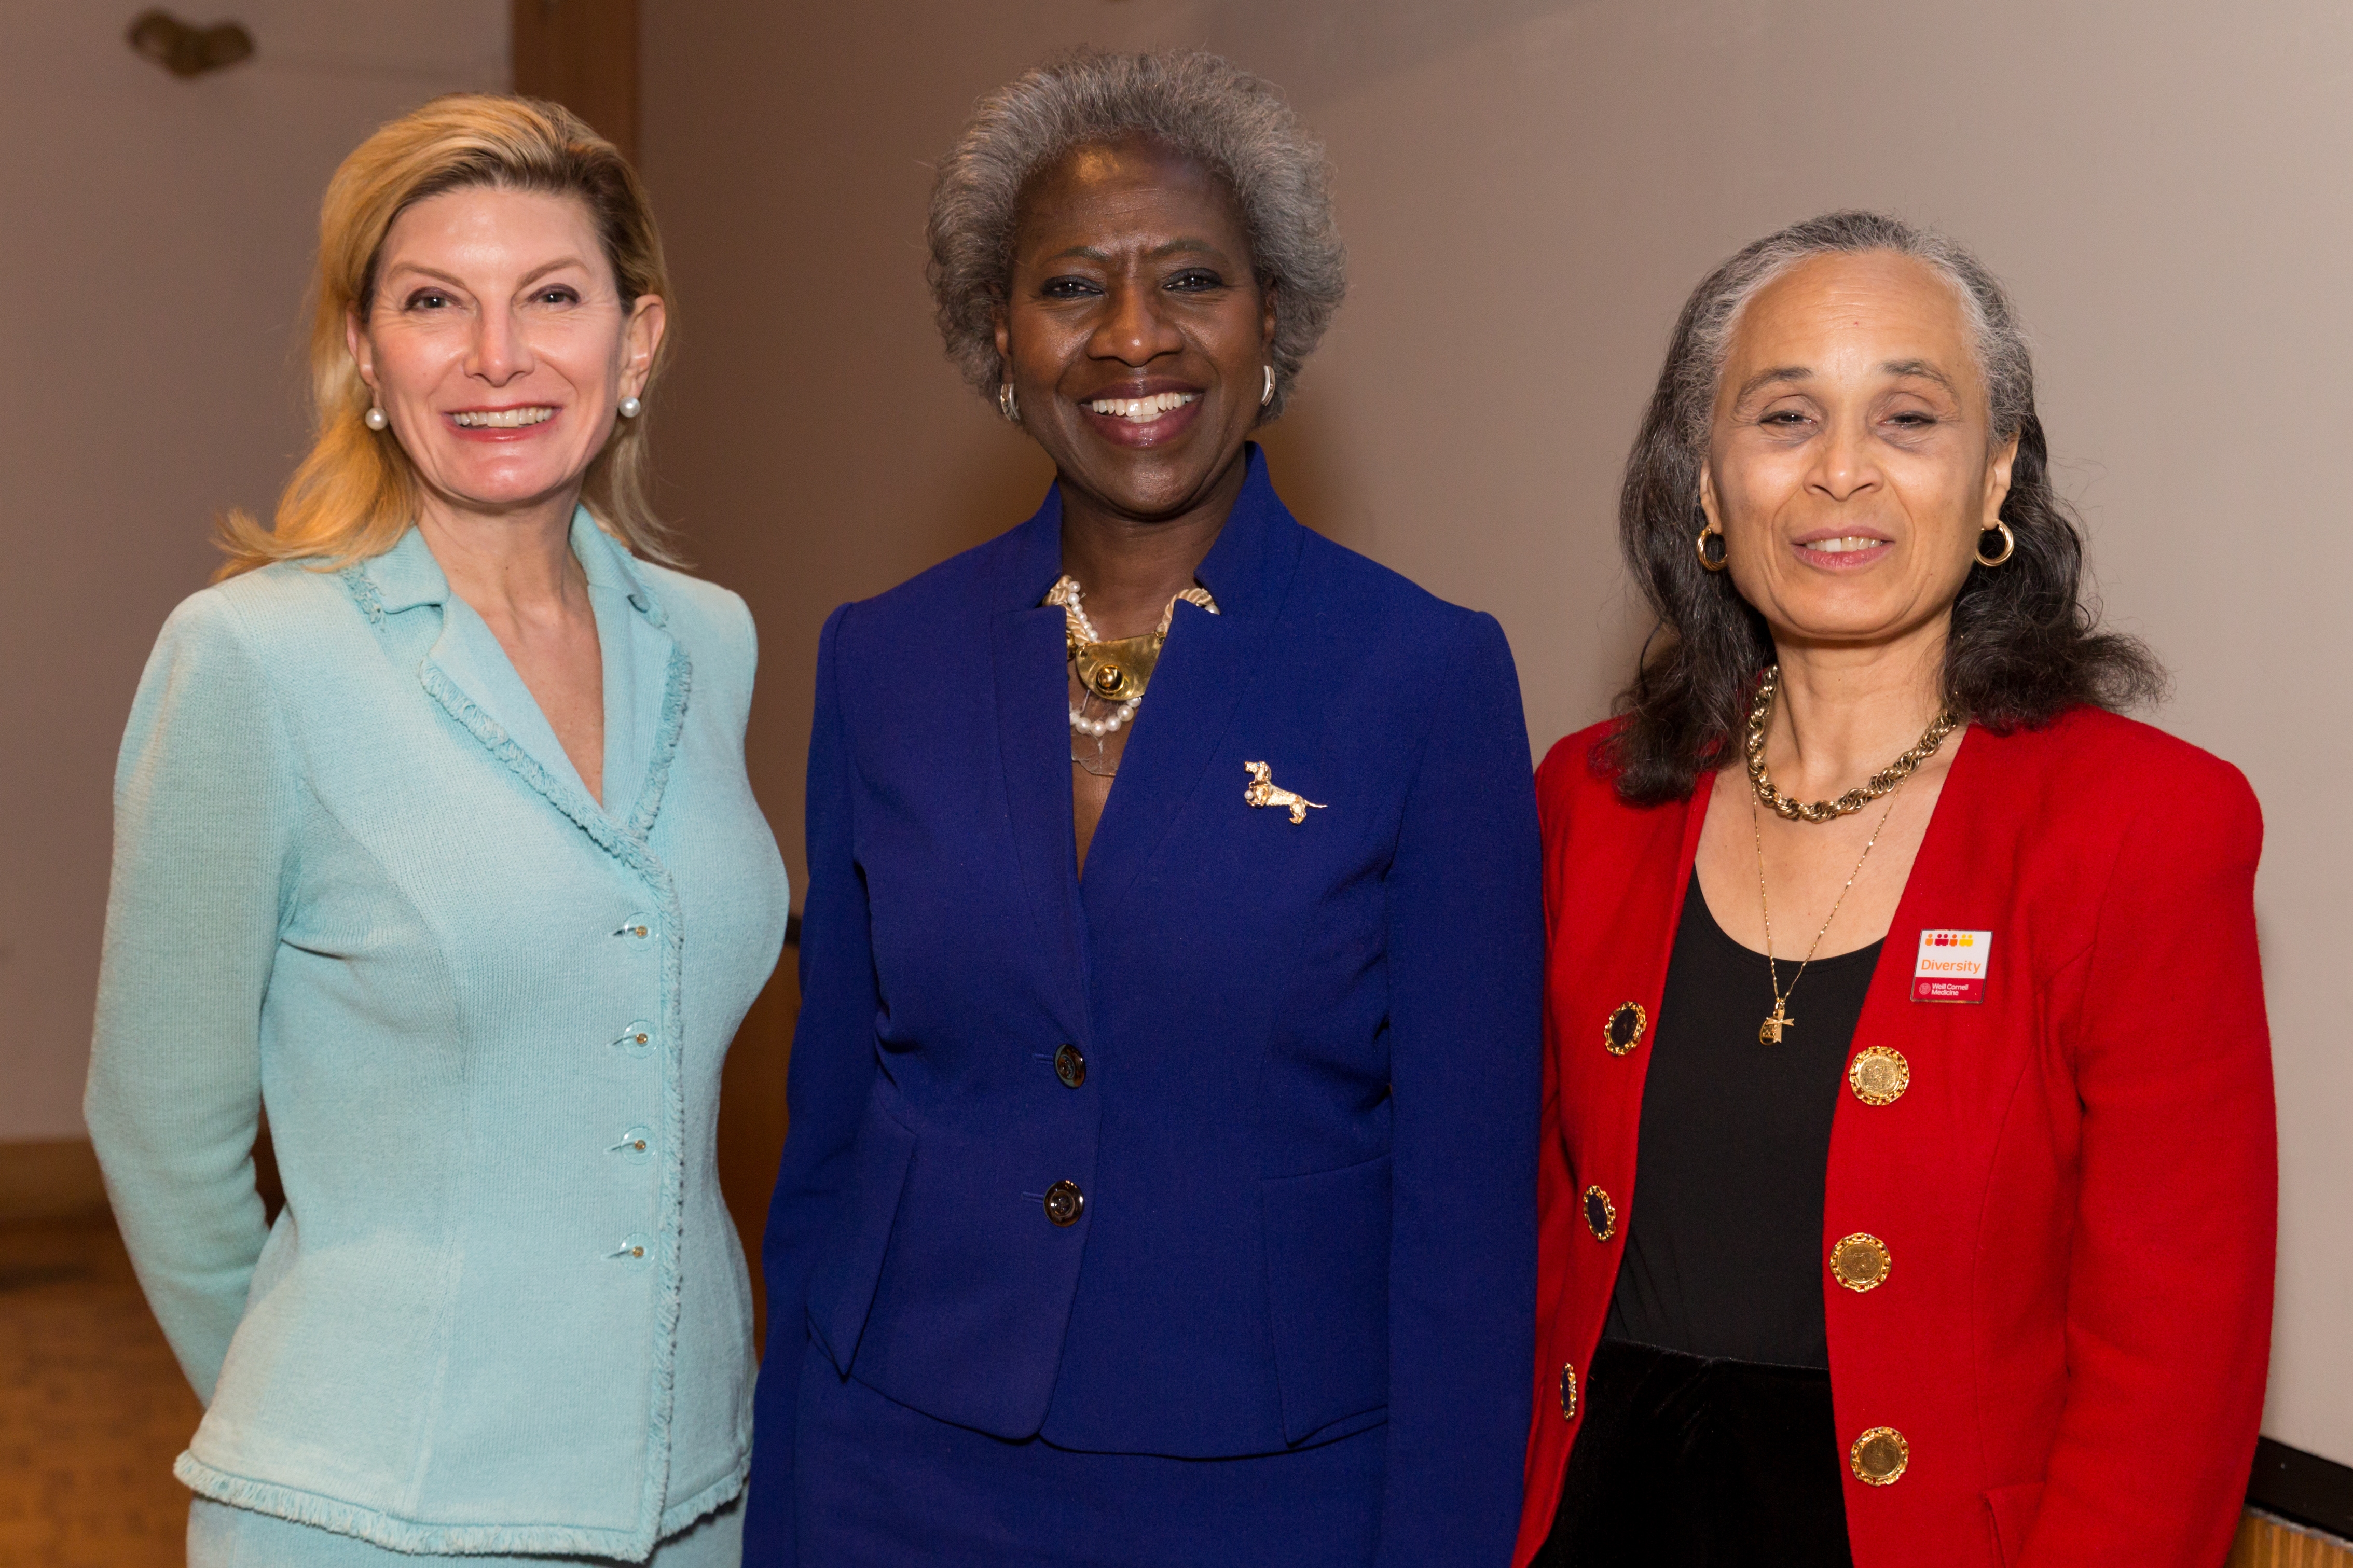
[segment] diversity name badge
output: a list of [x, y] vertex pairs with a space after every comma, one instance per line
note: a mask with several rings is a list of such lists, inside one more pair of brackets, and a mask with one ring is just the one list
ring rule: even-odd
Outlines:
[[1983, 1000], [1992, 932], [1932, 929], [1922, 931], [1911, 994], [1915, 1002], [1979, 1003]]

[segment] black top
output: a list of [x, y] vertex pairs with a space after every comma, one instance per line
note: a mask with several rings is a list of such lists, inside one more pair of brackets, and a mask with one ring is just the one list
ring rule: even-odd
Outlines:
[[[1812, 963], [1788, 997], [1788, 1027], [1778, 1045], [1760, 1044], [1758, 1027], [1773, 1008], [1767, 957], [1737, 943], [1716, 924], [1694, 874], [1674, 942], [1644, 1089], [1632, 1215], [1605, 1336], [1700, 1355], [1827, 1370], [1823, 1218], [1830, 1133], [1853, 1034], [1883, 943]], [[1810, 931], [1778, 972], [1788, 987]]]

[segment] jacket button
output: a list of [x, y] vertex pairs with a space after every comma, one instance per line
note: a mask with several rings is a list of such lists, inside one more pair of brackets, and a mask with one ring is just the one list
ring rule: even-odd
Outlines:
[[654, 1243], [652, 1237], [642, 1233], [633, 1233], [624, 1238], [618, 1247], [607, 1256], [630, 1268], [638, 1268], [650, 1267]]
[[1647, 1013], [1639, 1004], [1630, 1001], [1621, 1004], [1609, 1015], [1605, 1024], [1603, 1043], [1611, 1055], [1623, 1056], [1631, 1052], [1639, 1043], [1647, 1026]]
[[1564, 1363], [1560, 1374], [1560, 1401], [1564, 1420], [1574, 1421], [1577, 1413], [1578, 1385], [1573, 1363]]
[[1044, 1195], [1043, 1205], [1047, 1216], [1057, 1226], [1067, 1227], [1076, 1223], [1082, 1214], [1085, 1203], [1084, 1194], [1075, 1183], [1062, 1179], [1054, 1184]]
[[650, 941], [655, 930], [654, 917], [645, 913], [636, 913], [629, 916], [613, 931], [613, 935], [633, 942], [641, 944]]
[[611, 1147], [607, 1152], [618, 1153], [632, 1163], [648, 1163], [650, 1159], [651, 1131], [644, 1126], [633, 1126], [622, 1133], [620, 1142]]
[[1909, 1445], [1898, 1429], [1881, 1426], [1862, 1432], [1850, 1447], [1850, 1466], [1853, 1474], [1864, 1483], [1875, 1486], [1892, 1485], [1904, 1474], [1908, 1465]]
[[1064, 1044], [1056, 1052], [1053, 1060], [1054, 1070], [1060, 1082], [1068, 1088], [1075, 1089], [1081, 1087], [1085, 1080], [1087, 1070], [1086, 1062], [1082, 1053], [1073, 1045]]
[[1858, 1053], [1851, 1062], [1847, 1077], [1853, 1095], [1866, 1105], [1885, 1106], [1899, 1099], [1908, 1089], [1910, 1075], [1908, 1062], [1899, 1051], [1884, 1047], [1871, 1047]]
[[1892, 1253], [1884, 1242], [1865, 1233], [1856, 1233], [1841, 1239], [1831, 1249], [1829, 1261], [1830, 1270], [1839, 1284], [1858, 1293], [1870, 1291], [1885, 1281], [1892, 1267]]
[[1614, 1236], [1618, 1215], [1614, 1204], [1603, 1189], [1597, 1185], [1589, 1185], [1585, 1192], [1583, 1201], [1583, 1214], [1589, 1230], [1597, 1241], [1607, 1242]]
[[649, 1021], [639, 1020], [629, 1024], [613, 1042], [615, 1047], [632, 1057], [641, 1057], [649, 1053], [653, 1047], [653, 1026]]

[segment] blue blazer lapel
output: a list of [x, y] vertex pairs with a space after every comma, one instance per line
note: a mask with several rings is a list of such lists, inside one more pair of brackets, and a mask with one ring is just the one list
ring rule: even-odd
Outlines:
[[1248, 475], [1230, 518], [1196, 574], [1219, 607], [1216, 616], [1181, 602], [1120, 764], [1119, 773], [1090, 849], [1083, 882], [1086, 909], [1096, 921], [1108, 917], [1200, 788], [1229, 787], [1238, 795], [1249, 782], [1238, 767], [1230, 779], [1207, 777], [1245, 696], [1265, 662], [1264, 655], [1298, 563], [1304, 532], [1273, 493], [1261, 453], [1254, 444], [1248, 448]]
[[1025, 898], [1035, 929], [1046, 994], [1060, 1023], [1082, 1047], [1092, 1046], [1087, 1007], [1086, 958], [1078, 896], [1069, 737], [1063, 612], [1039, 605], [1060, 572], [1060, 510], [1058, 491], [1009, 542], [993, 594], [988, 628], [1000, 773]]

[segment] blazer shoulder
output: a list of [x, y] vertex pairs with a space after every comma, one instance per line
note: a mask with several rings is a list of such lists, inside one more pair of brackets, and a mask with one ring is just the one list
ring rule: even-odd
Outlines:
[[322, 632], [359, 627], [366, 614], [342, 573], [302, 562], [279, 562], [212, 584], [184, 599], [166, 620], [165, 637], [236, 637], [264, 659], [301, 655], [313, 647]]
[[663, 616], [686, 635], [694, 653], [709, 657], [705, 650], [715, 647], [733, 662], [747, 669], [756, 661], [756, 633], [749, 606], [738, 594], [712, 582], [633, 556], [630, 566], [646, 583], [660, 606]]
[[2131, 816], [2211, 820], [2218, 814], [2235, 823], [2260, 825], [2260, 806], [2243, 773], [2231, 763], [2157, 726], [2087, 705], [2070, 710], [2042, 728], [1997, 736], [1997, 754], [2042, 773], [2044, 798], [2074, 800], [2105, 816], [2115, 816], [2119, 804], [2137, 803]]
[[1612, 718], [1588, 726], [1558, 740], [1548, 750], [1537, 771], [1537, 794], [1548, 810], [1588, 798], [1618, 801], [1615, 790], [1599, 758], [1598, 748], [1619, 730], [1623, 721]]
[[1492, 623], [1493, 616], [1443, 599], [1400, 573], [1299, 524], [1303, 537], [1300, 566], [1323, 599], [1337, 598], [1367, 619], [1367, 634], [1388, 640], [1451, 636], [1470, 638], [1482, 624]]

